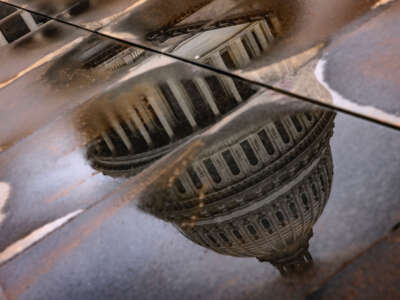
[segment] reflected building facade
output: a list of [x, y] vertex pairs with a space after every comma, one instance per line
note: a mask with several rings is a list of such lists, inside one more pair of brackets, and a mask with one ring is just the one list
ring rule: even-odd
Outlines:
[[6, 4], [0, 3], [0, 47], [11, 43], [18, 40], [27, 35], [38, 30], [40, 26], [49, 21], [49, 19], [45, 17], [35, 14], [31, 14], [28, 12], [17, 9]]

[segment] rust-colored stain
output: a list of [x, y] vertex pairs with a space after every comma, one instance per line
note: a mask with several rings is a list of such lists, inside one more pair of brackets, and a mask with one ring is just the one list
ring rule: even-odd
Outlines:
[[80, 37], [75, 40], [71, 42], [59, 49], [45, 56], [23, 70], [22, 70], [15, 75], [11, 77], [7, 80], [2, 82], [0, 82], [0, 89], [7, 87], [9, 85], [21, 77], [25, 75], [35, 69], [38, 68], [68, 50], [82, 41], [83, 39], [84, 38]]
[[400, 275], [400, 262], [398, 254], [400, 250], [400, 230], [391, 233], [378, 241], [329, 280], [315, 292], [308, 296], [306, 300], [312, 300], [316, 299], [321, 300], [348, 299], [400, 299], [400, 288], [398, 284], [398, 279]]
[[77, 182], [76, 182], [59, 192], [49, 198], [46, 202], [48, 203], [52, 203], [57, 200], [66, 196], [72, 191], [77, 188], [81, 185], [86, 182], [87, 179], [82, 179]]

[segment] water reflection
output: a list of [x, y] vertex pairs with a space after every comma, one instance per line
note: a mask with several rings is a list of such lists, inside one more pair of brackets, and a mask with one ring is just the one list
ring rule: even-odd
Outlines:
[[[213, 66], [218, 69], [229, 70], [242, 69], [268, 51], [280, 33], [280, 22], [274, 15], [263, 12], [255, 12], [251, 14], [241, 15], [222, 20], [213, 25], [206, 22], [197, 22], [155, 31], [147, 34], [147, 39], [156, 42], [161, 42], [159, 46], [165, 51], [174, 55], [196, 60], [201, 63]], [[70, 81], [77, 75], [88, 75], [83, 73], [88, 72], [92, 80], [107, 77], [116, 71], [128, 71], [120, 68], [128, 67], [133, 68], [143, 64], [150, 64], [149, 58], [152, 54], [138, 48], [100, 37], [94, 33], [54, 63], [47, 73], [49, 81], [63, 84]], [[224, 89], [230, 93], [237, 102], [249, 97], [249, 91], [244, 91], [231, 82], [229, 87]], [[207, 84], [213, 88], [217, 83], [212, 81], [206, 82], [197, 83], [202, 90], [207, 89]], [[211, 90], [202, 92], [210, 94]], [[236, 81], [237, 86], [241, 83]]]
[[87, 110], [90, 115], [95, 111], [96, 118], [87, 118], [86, 125], [90, 128], [96, 128], [97, 124], [102, 124], [103, 128], [100, 133], [101, 137], [91, 144], [89, 152], [95, 167], [108, 175], [126, 174], [127, 170], [132, 175], [136, 174], [137, 169], [166, 153], [195, 134], [199, 133], [220, 120], [242, 102], [247, 100], [257, 92], [257, 88], [239, 81], [236, 82], [230, 78], [209, 74], [207, 76], [190, 79], [184, 77], [178, 80], [171, 78], [164, 81], [154, 83], [150, 82], [136, 85], [130, 95], [119, 97], [117, 102], [104, 102], [103, 106], [96, 102]]
[[[83, 87], [98, 79], [112, 79], [94, 92], [68, 98], [79, 103], [79, 117], [76, 125], [85, 136], [85, 151], [93, 167], [105, 175], [133, 177], [163, 156], [189, 145], [194, 137], [204, 137], [221, 129], [220, 124], [230, 120], [232, 130], [220, 133], [191, 159], [177, 163], [174, 159], [165, 162], [184, 167], [166, 171], [168, 180], [148, 189], [149, 177], [157, 178], [159, 169], [144, 174], [144, 182], [129, 180], [120, 194], [107, 192], [120, 185], [110, 186], [119, 180], [98, 176], [85, 182], [91, 170], [83, 168], [78, 143], [64, 125], [71, 121], [69, 107], [54, 111], [44, 131], [32, 129], [37, 135], [6, 153], [12, 172], [5, 172], [17, 192], [7, 204], [12, 204], [7, 221], [23, 220], [7, 224], [6, 233], [19, 230], [18, 235], [24, 235], [40, 223], [37, 216], [48, 219], [56, 206], [70, 209], [78, 198], [89, 200], [81, 205], [88, 208], [75, 220], [42, 241], [1, 269], [7, 289], [21, 291], [37, 289], [46, 292], [49, 282], [45, 277], [64, 283], [69, 282], [59, 275], [80, 273], [65, 271], [65, 266], [80, 267], [70, 257], [86, 262], [81, 273], [92, 289], [107, 286], [91, 275], [101, 274], [104, 282], [120, 273], [130, 281], [130, 269], [140, 269], [141, 277], [153, 278], [154, 273], [140, 263], [169, 269], [166, 278], [178, 278], [173, 285], [188, 274], [179, 272], [181, 278], [169, 270], [170, 264], [188, 261], [175, 253], [179, 245], [172, 242], [172, 252], [161, 251], [152, 225], [157, 224], [155, 218], [134, 214], [126, 204], [141, 197], [140, 207], [153, 216], [171, 223], [188, 239], [201, 246], [222, 254], [239, 257], [252, 257], [272, 263], [284, 276], [302, 272], [313, 263], [308, 247], [316, 223], [328, 201], [332, 182], [332, 158], [329, 143], [333, 128], [334, 113], [315, 109], [294, 110], [293, 103], [287, 105], [290, 112], [276, 113], [264, 107], [262, 117], [254, 111], [246, 115], [237, 114], [242, 108], [259, 100], [265, 104], [284, 103], [283, 98], [242, 81], [209, 72], [199, 71], [134, 47], [93, 35], [70, 43], [79, 45], [62, 57], [45, 55], [41, 65], [47, 81], [36, 80], [43, 74], [26, 67], [21, 76], [29, 72], [32, 80], [28, 84], [10, 85], [9, 90], [21, 89], [13, 104], [19, 104], [14, 111], [25, 109], [23, 99], [31, 99], [32, 117], [58, 101], [58, 97], [41, 96], [27, 90], [37, 83], [64, 96], [74, 85], [67, 85], [77, 75], [85, 75], [89, 82], [77, 81]], [[263, 82], [270, 82], [300, 94], [329, 101], [330, 95], [318, 82], [313, 74], [324, 40], [319, 44], [302, 52], [297, 48], [291, 53], [273, 56], [270, 51], [280, 37], [281, 25], [271, 12], [260, 11], [243, 15], [231, 15], [215, 22], [199, 21], [189, 13], [183, 19], [168, 26], [146, 32], [147, 42], [156, 44], [164, 50], [220, 69], [237, 71], [252, 66], [247, 72]], [[14, 50], [11, 44], [30, 36], [45, 37], [50, 24], [20, 11], [0, 22], [1, 40], [6, 50]], [[155, 248], [154, 255], [170, 263], [163, 265], [149, 263], [153, 254], [143, 255]], [[330, 272], [342, 262], [337, 259], [327, 263]], [[131, 228], [145, 227], [144, 238]], [[330, 255], [320, 243], [320, 251], [326, 259]], [[88, 8], [84, 5], [71, 13], [78, 14]], [[341, 254], [342, 258], [354, 253], [354, 248]], [[123, 250], [111, 247], [118, 239]], [[112, 258], [109, 270], [105, 254]], [[115, 288], [125, 291], [120, 284], [121, 276]], [[40, 206], [38, 200], [47, 200], [46, 206]], [[132, 260], [141, 264], [131, 268]], [[249, 115], [252, 122], [242, 123]], [[31, 147], [44, 141], [43, 147]], [[35, 280], [46, 282], [35, 286]], [[149, 285], [138, 283], [144, 290]], [[62, 122], [49, 123], [56, 118]], [[29, 226], [19, 227], [25, 221]], [[249, 281], [254, 286], [254, 276]], [[42, 57], [31, 55], [34, 60]], [[24, 149], [30, 149], [28, 157]], [[132, 219], [132, 224], [123, 220]]]
[[[85, 110], [82, 117], [85, 131], [90, 131], [92, 137], [88, 152], [94, 167], [105, 174], [113, 176], [130, 176], [136, 174], [150, 163], [168, 152], [194, 135], [202, 132], [223, 118], [249, 100], [263, 97], [268, 103], [280, 98], [275, 94], [243, 81], [214, 73], [191, 69], [186, 65], [160, 59], [158, 55], [151, 55], [138, 48], [125, 46], [92, 36], [64, 57], [49, 70], [49, 77], [54, 78], [54, 70], [61, 69], [58, 64], [69, 64], [73, 61], [80, 61], [78, 65], [82, 68], [94, 69], [96, 73], [104, 75], [109, 70], [126, 76], [106, 92], [99, 96]], [[225, 70], [243, 68], [269, 49], [274, 41], [278, 25], [278, 20], [263, 14], [238, 25], [226, 24], [220, 28], [207, 30], [198, 34], [188, 36], [183, 34], [184, 38], [173, 46], [172, 51], [180, 54], [184, 53], [201, 62]], [[313, 69], [319, 48], [316, 47], [299, 55], [268, 66], [259, 72], [259, 76], [274, 78], [280, 85], [298, 90], [307, 85], [305, 93], [316, 96], [325, 95], [326, 91], [308, 70], [309, 66]]]
[[[93, 167], [107, 175], [128, 177], [136, 175], [155, 161], [191, 139], [195, 135], [206, 133], [210, 127], [225, 120], [231, 120], [233, 128], [206, 146], [197, 157], [185, 164], [184, 170], [176, 170], [165, 184], [161, 183], [141, 201], [140, 207], [151, 214], [176, 225], [180, 232], [193, 242], [222, 254], [243, 257], [253, 257], [272, 263], [284, 275], [302, 273], [313, 261], [307, 249], [313, 226], [322, 212], [329, 197], [333, 172], [329, 140], [332, 134], [335, 113], [312, 108], [296, 110], [286, 98], [239, 80], [209, 72], [190, 73], [181, 65], [156, 63], [160, 59], [155, 55], [149, 56], [133, 47], [115, 47], [109, 41], [97, 40], [94, 47], [78, 47], [73, 56], [82, 60], [81, 65], [121, 72], [126, 65], [130, 67], [123, 82], [90, 103], [80, 116], [85, 131], [90, 131], [90, 141], [87, 145], [87, 156]], [[185, 37], [170, 50], [226, 70], [243, 68], [267, 50], [274, 41], [274, 35], [278, 32], [266, 15], [242, 24], [230, 24], [199, 33]], [[273, 64], [259, 72], [259, 76], [269, 76], [277, 81], [290, 78], [279, 83], [299, 89], [307, 84], [307, 94], [320, 95], [327, 92], [306, 68], [314, 68], [319, 47], [299, 55]], [[231, 114], [242, 107], [260, 100], [265, 106], [260, 106], [261, 114], [255, 114], [252, 123], [242, 124], [243, 114], [232, 119]], [[273, 114], [268, 110], [268, 104], [279, 103], [290, 112]], [[153, 33], [152, 37], [162, 42], [174, 37], [175, 32], [163, 32], [164, 36]]]
[[[310, 265], [312, 260], [308, 250], [308, 242], [312, 235], [312, 227], [320, 216], [329, 196], [332, 177], [332, 161], [329, 143], [333, 128], [334, 113], [315, 109], [309, 109], [290, 113], [278, 114], [265, 118], [255, 117], [251, 125], [241, 126], [239, 116], [236, 128], [210, 144], [183, 169], [172, 174], [168, 184], [158, 186], [155, 193], [149, 193], [140, 205], [146, 211], [162, 219], [174, 223], [185, 236], [202, 246], [227, 255], [256, 257], [261, 261], [269, 261], [285, 275], [302, 271]], [[205, 71], [195, 71], [186, 66], [128, 45], [91, 35], [51, 65], [44, 76], [51, 82], [64, 85], [83, 75], [91, 81], [110, 76], [121, 76], [109, 88], [80, 108], [77, 125], [80, 130], [86, 134], [87, 156], [93, 167], [106, 175], [127, 177], [135, 175], [155, 161], [197, 135], [204, 133], [212, 126], [227, 119], [245, 103], [261, 100], [265, 103], [285, 102], [283, 97], [240, 80]], [[190, 58], [222, 70], [236, 70], [244, 68], [267, 52], [281, 34], [281, 24], [274, 14], [260, 11], [250, 14], [233, 16], [213, 23], [197, 22], [165, 28], [148, 34], [147, 40], [158, 43], [175, 55]], [[260, 78], [272, 78], [282, 86], [299, 89], [307, 85], [307, 93], [316, 97], [326, 92], [307, 68], [313, 69], [320, 50], [317, 46], [295, 56], [269, 65], [258, 72]], [[15, 33], [15, 40], [22, 37]]]
[[[295, 274], [306, 270], [312, 260], [308, 250], [308, 242], [312, 235], [312, 227], [320, 215], [329, 197], [333, 172], [332, 160], [329, 142], [333, 132], [333, 124], [335, 113], [321, 110], [309, 110], [267, 117], [268, 109], [255, 106], [262, 114], [248, 114], [254, 116], [253, 120], [244, 126], [241, 118], [234, 118], [231, 123], [233, 130], [229, 130], [204, 148], [195, 158], [187, 163], [183, 170], [177, 170], [170, 175], [168, 182], [158, 184], [153, 191], [148, 193], [140, 204], [142, 209], [162, 219], [173, 223], [189, 239], [200, 245], [225, 255], [257, 257], [261, 261], [269, 261], [278, 268], [283, 275]], [[174, 143], [168, 143], [168, 138], [160, 121], [157, 127], [153, 117], [149, 117], [146, 124], [153, 124], [153, 129], [164, 132], [166, 144], [153, 144], [150, 150], [149, 145], [142, 141], [143, 152], [129, 152], [140, 143], [133, 139], [133, 130], [112, 116], [107, 120], [112, 120], [114, 135], [102, 133], [102, 138], [96, 140], [88, 146], [88, 156], [94, 167], [111, 176], [132, 176], [166, 153], [174, 149], [185, 140], [184, 136], [176, 139]], [[150, 113], [149, 105], [142, 107], [140, 112]], [[140, 135], [139, 127], [136, 127], [136, 138]], [[150, 127], [141, 123], [144, 129]], [[161, 138], [153, 139], [159, 142]]]
[[[317, 47], [320, 52], [317, 73], [319, 79], [330, 91], [314, 96], [314, 100], [331, 104], [346, 111], [350, 111], [395, 126], [399, 123], [395, 106], [396, 87], [386, 75], [379, 83], [366, 72], [362, 78], [358, 75], [366, 69], [378, 70], [369, 57], [376, 53], [384, 53], [385, 60], [390, 61], [397, 49], [393, 47], [385, 47], [384, 51], [376, 46], [382, 44], [394, 44], [384, 39], [377, 40], [356, 35], [359, 40], [355, 42], [348, 33], [362, 27], [374, 18], [381, 19], [374, 25], [359, 31], [372, 33], [381, 31], [382, 16], [378, 17], [380, 13], [396, 7], [389, 5], [392, 1], [381, 1], [377, 0], [356, 2], [347, 0], [331, 3], [288, 1], [284, 3], [275, 0], [263, 1], [194, 0], [183, 3], [178, 1], [166, 4], [158, 0], [138, 1], [133, 4], [123, 0], [116, 1], [111, 4], [107, 1], [57, 1], [53, 3], [20, 0], [8, 2], [27, 7], [91, 30], [98, 30], [107, 35], [139, 44], [184, 58], [210, 64], [219, 69], [240, 70], [243, 77], [290, 91], [308, 98], [307, 83], [296, 86], [279, 83], [275, 81], [284, 77], [290, 82], [293, 69], [280, 62]], [[76, 75], [78, 79], [89, 79], [86, 83], [109, 78], [108, 71], [135, 65], [145, 56], [141, 49], [133, 49], [125, 44], [102, 40], [95, 34], [59, 61], [60, 68], [48, 73], [48, 79], [63, 83], [67, 82]], [[0, 22], [0, 45], [21, 41], [29, 43], [32, 37], [57, 37], [61, 35], [53, 20], [48, 22], [46, 18], [3, 5], [1, 17], [6, 16]], [[274, 63], [276, 68], [274, 76], [262, 76], [266, 65], [271, 71]], [[218, 56], [209, 60], [204, 57], [210, 51], [220, 52]], [[314, 76], [316, 63], [305, 71], [308, 77]], [[389, 74], [386, 65], [382, 63], [378, 73]], [[386, 28], [396, 29], [395, 17]], [[372, 48], [370, 55], [362, 56], [364, 48]], [[357, 93], [347, 82], [357, 82]], [[363, 47], [355, 47], [365, 42], [370, 43]], [[385, 95], [384, 99], [377, 104], [376, 99], [381, 99]], [[347, 68], [355, 72], [343, 72]], [[354, 61], [363, 61], [355, 65]], [[362, 98], [359, 91], [364, 91]]]
[[242, 129], [209, 146], [192, 162], [186, 170], [174, 179], [172, 185], [143, 202], [143, 209], [163, 219], [174, 223], [185, 236], [196, 243], [225, 255], [257, 257], [261, 261], [269, 261], [284, 275], [302, 272], [311, 264], [311, 257], [308, 251], [308, 242], [312, 235], [312, 227], [320, 216], [329, 197], [333, 172], [332, 160], [329, 142], [333, 128], [334, 113], [318, 111], [311, 111], [286, 116], [277, 120]]

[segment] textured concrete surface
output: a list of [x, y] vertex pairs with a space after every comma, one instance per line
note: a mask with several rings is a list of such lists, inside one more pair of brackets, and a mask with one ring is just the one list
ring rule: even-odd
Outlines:
[[[323, 214], [314, 228], [314, 236], [310, 242], [310, 251], [314, 257], [315, 267], [302, 278], [292, 281], [283, 280], [270, 264], [260, 264], [256, 259], [223, 256], [202, 248], [187, 240], [172, 226], [140, 211], [135, 205], [141, 188], [123, 180], [106, 177], [96, 173], [87, 163], [71, 112], [107, 86], [101, 85], [88, 88], [91, 84], [53, 86], [45, 79], [46, 63], [29, 70], [39, 58], [55, 51], [66, 42], [82, 36], [82, 32], [61, 26], [60, 35], [50, 42], [41, 43], [34, 38], [2, 48], [0, 56], [2, 63], [0, 80], [4, 83], [24, 69], [29, 73], [2, 89], [1, 108], [1, 123], [7, 125], [0, 129], [0, 181], [10, 185], [9, 199], [1, 205], [0, 252], [12, 243], [47, 223], [79, 209], [86, 211], [10, 261], [0, 265], [0, 298], [17, 299], [161, 299], [301, 299], [317, 290], [311, 297], [327, 299], [364, 296], [394, 299], [399, 293], [396, 283], [398, 276], [398, 233], [392, 235], [371, 248], [374, 243], [385, 235], [400, 219], [400, 175], [399, 132], [341, 114], [337, 115], [335, 132], [331, 141], [334, 164], [334, 175], [332, 193]], [[374, 15], [377, 21], [357, 24], [355, 34], [344, 35], [328, 48], [328, 81], [334, 88], [359, 104], [375, 104], [380, 108], [394, 113], [398, 112], [395, 52], [400, 41], [384, 30], [396, 31], [398, 22], [394, 15], [396, 9]], [[161, 15], [156, 24], [145, 15], [137, 28], [141, 33], [167, 23], [170, 16], [163, 11], [168, 4], [153, 9]], [[98, 28], [100, 19], [108, 14], [106, 4], [102, 2], [100, 10], [78, 18], [79, 22]], [[133, 24], [134, 18], [128, 18], [123, 22], [117, 22], [114, 34], [122, 34]], [[146, 13], [146, 5], [132, 11], [131, 17]], [[129, 1], [120, 0], [113, 12], [126, 8]], [[184, 6], [175, 12], [177, 17], [189, 8]], [[345, 14], [343, 21], [349, 21], [354, 16]], [[360, 55], [353, 61], [355, 49]], [[376, 46], [375, 51], [368, 46], [372, 43]], [[131, 201], [131, 191], [136, 197]]]
[[[314, 236], [311, 240], [311, 252], [315, 260], [315, 269], [299, 282], [285, 282], [269, 264], [262, 264], [253, 259], [244, 259], [222, 256], [204, 249], [188, 241], [171, 226], [137, 210], [133, 203], [123, 207], [101, 223], [87, 222], [83, 219], [77, 218], [10, 262], [0, 267], [0, 281], [7, 296], [23, 299], [104, 299], [108, 298], [119, 299], [133, 298], [150, 299], [249, 299], [264, 299], [269, 296], [278, 299], [301, 299], [386, 233], [399, 219], [400, 205], [397, 198], [399, 177], [398, 132], [340, 115], [336, 119], [335, 136], [331, 139], [335, 168], [332, 195], [322, 216], [314, 228]], [[117, 192], [113, 197], [120, 197]]]
[[307, 300], [350, 299], [400, 299], [400, 288], [398, 281], [400, 274], [400, 259], [398, 254], [400, 250], [400, 231], [396, 230], [375, 244], [362, 255], [353, 261], [325, 284], [306, 298]]
[[332, 89], [340, 93], [345, 98], [362, 105], [370, 105], [392, 114], [400, 115], [399, 86], [400, 86], [399, 77], [400, 63], [398, 59], [398, 54], [400, 50], [400, 40], [397, 32], [400, 25], [399, 15], [400, 11], [400, 2], [396, 1], [391, 5], [372, 18], [362, 18], [335, 40], [326, 50], [324, 58], [327, 62], [325, 77]]

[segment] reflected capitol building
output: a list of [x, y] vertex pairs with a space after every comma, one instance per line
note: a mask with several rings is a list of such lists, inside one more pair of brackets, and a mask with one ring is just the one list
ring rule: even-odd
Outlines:
[[[322, 212], [330, 193], [333, 170], [329, 140], [333, 132], [334, 112], [311, 110], [307, 112], [289, 114], [274, 120], [255, 122], [250, 128], [242, 128], [206, 148], [165, 190], [150, 196], [142, 204], [142, 209], [162, 219], [175, 224], [182, 234], [193, 242], [222, 254], [241, 257], [253, 257], [272, 263], [284, 275], [296, 274], [306, 270], [313, 260], [307, 249], [313, 226]], [[279, 96], [236, 79], [210, 73], [209, 75], [182, 79], [170, 78], [146, 85], [145, 89], [134, 100], [104, 105], [95, 116], [88, 119], [91, 127], [101, 124], [107, 124], [96, 139], [88, 145], [88, 155], [93, 167], [107, 175], [116, 176], [133, 176], [157, 159], [174, 149], [195, 134], [201, 133], [247, 101], [263, 98], [267, 101], [279, 101]], [[279, 26], [276, 19], [272, 22], [266, 17], [254, 21], [201, 32], [187, 38], [174, 46], [172, 53], [199, 60], [204, 63], [228, 70], [243, 68], [267, 50], [273, 42]], [[100, 52], [86, 60], [85, 66], [99, 67], [115, 70], [127, 64], [136, 65], [131, 71], [141, 75], [140, 67], [151, 63], [153, 57], [145, 57], [144, 52], [137, 52], [134, 57], [122, 58], [125, 49], [115, 56], [99, 59]], [[290, 65], [275, 65], [273, 72], [279, 73], [281, 68], [289, 69]], [[153, 38], [165, 39], [154, 33]]]
[[[205, 148], [179, 175], [172, 178], [173, 184], [160, 188], [161, 192], [150, 196], [141, 205], [142, 209], [173, 224], [191, 241], [222, 254], [241, 257], [254, 257], [271, 263], [284, 275], [301, 273], [313, 262], [308, 248], [313, 226], [323, 211], [330, 194], [333, 169], [329, 140], [333, 132], [335, 113], [321, 110], [310, 110], [281, 115], [273, 119], [255, 120], [251, 126], [238, 126], [236, 130]], [[195, 135], [202, 133], [250, 100], [262, 99], [265, 103], [285, 100], [284, 96], [251, 85], [243, 81], [209, 72], [192, 78], [169, 76], [162, 80], [144, 82], [130, 87], [131, 93], [111, 101], [91, 101], [83, 115], [85, 131], [91, 131], [86, 154], [93, 167], [106, 175], [128, 177], [136, 174]], [[279, 19], [271, 13], [256, 13], [233, 16], [209, 26], [205, 22], [175, 26], [147, 34], [146, 40], [164, 45], [170, 53], [226, 70], [242, 69], [268, 51], [281, 33]], [[54, 65], [54, 69], [62, 63], [93, 72], [94, 76], [103, 72], [121, 72], [127, 68], [130, 78], [149, 75], [159, 58], [140, 49], [100, 38], [94, 35], [86, 39]], [[295, 59], [272, 65], [267, 71], [276, 75], [295, 73], [301, 64]]]
[[174, 179], [174, 184], [165, 192], [158, 193], [143, 203], [143, 209], [165, 220], [174, 223], [187, 238], [200, 245], [222, 254], [243, 257], [255, 257], [262, 261], [268, 261], [278, 268], [282, 275], [291, 275], [305, 271], [312, 261], [308, 248], [308, 242], [312, 235], [312, 228], [321, 214], [329, 198], [333, 173], [333, 168], [329, 140], [333, 133], [334, 112], [311, 111], [294, 114], [250, 128], [244, 128], [237, 134], [233, 134], [207, 147], [190, 165], [184, 172]]
[[[0, 224], [3, 234], [0, 244], [0, 299], [161, 298], [259, 298], [335, 298], [339, 295], [378, 294], [387, 289], [365, 267], [380, 266], [374, 273], [391, 272], [397, 268], [381, 262], [393, 253], [391, 244], [400, 223], [384, 234], [397, 215], [386, 211], [399, 205], [394, 201], [382, 204], [394, 191], [385, 192], [396, 179], [395, 168], [349, 181], [349, 175], [366, 175], [378, 164], [371, 159], [374, 153], [382, 163], [393, 164], [400, 159], [390, 151], [392, 136], [377, 125], [396, 128], [396, 117], [389, 108], [392, 87], [385, 74], [369, 70], [395, 53], [396, 45], [378, 43], [389, 39], [378, 34], [383, 26], [394, 27], [396, 5], [390, 0], [325, 2], [268, 0], [243, 2], [234, 0], [153, 1], [67, 0], [50, 1], [0, 0], [0, 47], [5, 66], [0, 85], [4, 95], [4, 128], [1, 134], [0, 150], [4, 170], [0, 185]], [[384, 137], [362, 153], [357, 153], [377, 131]], [[356, 62], [368, 62], [368, 54], [360, 44], [381, 50], [368, 65]], [[362, 72], [356, 79], [349, 63], [352, 59]], [[388, 90], [379, 103], [372, 98], [383, 88]], [[348, 131], [333, 138], [336, 121], [338, 127]], [[381, 208], [378, 214], [371, 219], [371, 208]], [[371, 97], [361, 97], [370, 85]], [[388, 155], [378, 152], [386, 146]], [[369, 281], [374, 289], [364, 289]], [[336, 109], [342, 113], [336, 120]]]

